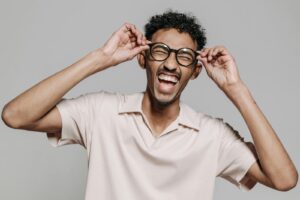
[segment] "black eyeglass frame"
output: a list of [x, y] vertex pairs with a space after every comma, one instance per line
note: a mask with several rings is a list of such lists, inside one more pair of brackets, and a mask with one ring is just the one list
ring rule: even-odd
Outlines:
[[[155, 42], [157, 43], [152, 43], [148, 44], [150, 48], [149, 51], [152, 58], [156, 61], [164, 61], [168, 59], [172, 51], [173, 52], [175, 53], [175, 57], [178, 64], [181, 66], [187, 67], [192, 66], [194, 67], [197, 62], [197, 56], [200, 54], [198, 53], [192, 49], [191, 48], [183, 47], [185, 48], [173, 49], [169, 47], [169, 46], [164, 43], [160, 42]], [[192, 51], [193, 52], [195, 57], [194, 61], [190, 64], [186, 65], [181, 64], [178, 60], [178, 59], [177, 55], [179, 51], [184, 50], [182, 49], [187, 49]], [[156, 45], [159, 44], [160, 44], [168, 49], [168, 55], [165, 59], [159, 60], [155, 59], [152, 55], [152, 46]]]

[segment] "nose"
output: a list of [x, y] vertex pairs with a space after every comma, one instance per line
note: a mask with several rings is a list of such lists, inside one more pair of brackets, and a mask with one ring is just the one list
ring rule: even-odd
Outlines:
[[176, 58], [176, 54], [175, 52], [171, 52], [169, 56], [165, 61], [164, 66], [165, 69], [169, 71], [176, 71], [176, 69], [178, 66], [178, 64]]

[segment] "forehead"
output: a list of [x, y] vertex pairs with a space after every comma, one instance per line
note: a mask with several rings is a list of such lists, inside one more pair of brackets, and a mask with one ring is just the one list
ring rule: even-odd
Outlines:
[[196, 50], [197, 45], [196, 41], [194, 41], [188, 33], [184, 33], [184, 32], [181, 33], [177, 30], [173, 28], [169, 29], [161, 29], [154, 33], [152, 37], [152, 42], [162, 42], [166, 44], [170, 47], [176, 49], [187, 47], [192, 49]]

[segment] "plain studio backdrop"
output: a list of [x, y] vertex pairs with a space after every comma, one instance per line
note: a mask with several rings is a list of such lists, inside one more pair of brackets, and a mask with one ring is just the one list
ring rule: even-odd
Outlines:
[[[236, 59], [241, 77], [249, 88], [258, 104], [270, 121], [298, 169], [300, 165], [299, 131], [297, 126], [299, 125], [300, 77], [299, 55], [300, 51], [300, 2], [295, 0], [277, 1], [241, 1], [237, 0], [217, 1], [186, 0], [174, 1], [150, 0], [103, 1], [63, 0], [48, 1], [44, 0], [1, 0], [0, 13], [0, 55], [1, 93], [0, 108], [13, 98], [40, 81], [70, 65], [91, 51], [103, 45], [113, 32], [125, 22], [133, 23], [141, 30], [151, 15], [160, 13], [169, 8], [194, 14], [206, 29], [208, 41], [207, 47], [218, 45], [225, 45]], [[0, 125], [1, 136], [0, 141], [0, 199], [7, 200], [68, 200], [84, 200], [87, 174], [87, 157], [85, 149], [78, 145], [70, 145], [54, 149], [48, 142], [44, 133], [10, 129], [1, 120]], [[227, 98], [207, 76], [204, 69], [198, 78], [190, 82], [182, 96], [182, 100], [198, 111], [222, 118], [236, 128], [247, 141], [251, 139], [248, 129], [238, 111]], [[76, 97], [84, 93], [103, 90], [131, 93], [144, 90], [146, 82], [145, 71], [138, 67], [136, 59], [96, 74], [81, 82], [65, 95], [66, 98]], [[290, 200], [299, 199], [300, 195], [299, 185], [289, 192], [278, 192], [259, 184], [249, 192], [240, 191], [233, 185], [221, 178], [217, 178], [214, 199], [238, 199], [249, 200], [255, 199]]]

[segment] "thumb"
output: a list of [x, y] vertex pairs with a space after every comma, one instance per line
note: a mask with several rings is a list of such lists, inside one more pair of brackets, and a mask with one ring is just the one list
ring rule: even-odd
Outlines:
[[148, 45], [144, 45], [142, 46], [138, 46], [131, 50], [130, 53], [130, 59], [132, 59], [138, 54], [145, 50], [149, 49], [149, 46]]
[[209, 74], [213, 69], [212, 65], [208, 63], [207, 57], [201, 58], [203, 57], [199, 56], [197, 58], [202, 64], [206, 70], [207, 73]]

